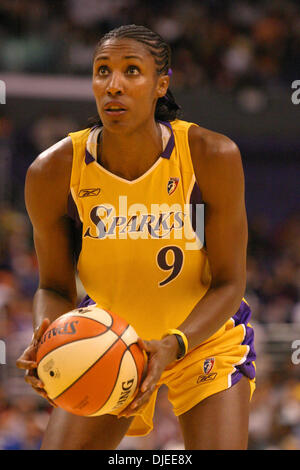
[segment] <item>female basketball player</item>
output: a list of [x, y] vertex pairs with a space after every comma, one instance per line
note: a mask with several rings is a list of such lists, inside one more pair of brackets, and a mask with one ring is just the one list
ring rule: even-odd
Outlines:
[[[141, 26], [129, 25], [113, 30], [102, 38], [96, 48], [93, 64], [93, 90], [100, 120], [94, 127], [73, 133], [43, 152], [32, 164], [27, 173], [25, 193], [27, 209], [33, 225], [35, 245], [39, 264], [40, 284], [34, 298], [34, 338], [16, 364], [26, 370], [25, 380], [39, 393], [48, 398], [36, 373], [36, 346], [48, 324], [62, 314], [76, 308], [76, 298], [74, 252], [80, 277], [88, 295], [83, 304], [96, 303], [124, 317], [138, 331], [140, 345], [148, 353], [148, 371], [136, 398], [121, 414], [88, 418], [72, 415], [59, 408], [53, 409], [41, 449], [115, 449], [125, 435], [144, 435], [151, 431], [156, 396], [160, 384], [167, 384], [169, 397], [182, 429], [186, 449], [247, 449], [249, 402], [255, 386], [253, 331], [249, 322], [250, 308], [243, 298], [246, 280], [247, 221], [245, 213], [243, 168], [238, 148], [229, 138], [178, 118], [178, 107], [168, 87], [170, 80], [170, 49], [160, 36]], [[195, 215], [200, 203], [205, 204], [205, 239], [202, 245]]]

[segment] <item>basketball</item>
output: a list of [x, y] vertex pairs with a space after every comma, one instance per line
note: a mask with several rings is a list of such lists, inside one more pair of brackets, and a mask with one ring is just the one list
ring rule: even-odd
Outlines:
[[37, 372], [50, 399], [58, 406], [74, 414], [84, 416], [97, 416], [122, 410], [131, 402], [138, 390], [141, 380], [146, 360], [144, 354], [137, 343], [138, 336], [133, 327], [117, 315], [93, 305], [76, 309], [64, 314], [51, 323], [40, 340], [37, 353]]

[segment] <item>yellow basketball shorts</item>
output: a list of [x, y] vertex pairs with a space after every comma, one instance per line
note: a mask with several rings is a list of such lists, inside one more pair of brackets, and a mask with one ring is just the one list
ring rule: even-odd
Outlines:
[[247, 303], [243, 300], [239, 310], [218, 332], [196, 348], [191, 351], [181, 360], [173, 364], [164, 371], [150, 399], [136, 415], [127, 433], [128, 436], [140, 436], [148, 434], [153, 428], [153, 418], [158, 390], [163, 383], [168, 387], [168, 398], [173, 407], [174, 414], [178, 416], [186, 412], [209, 396], [227, 389], [234, 385], [244, 376], [248, 376], [250, 387], [250, 400], [255, 389], [255, 369], [254, 330], [248, 322], [251, 312]]
[[[168, 389], [168, 398], [173, 407], [174, 414], [178, 416], [186, 412], [206, 398], [233, 386], [244, 376], [248, 377], [250, 386], [250, 400], [255, 389], [255, 362], [256, 356], [254, 346], [254, 331], [249, 322], [251, 315], [251, 310], [247, 302], [243, 299], [239, 309], [235, 315], [231, 318], [213, 335], [200, 345], [192, 350], [182, 359], [171, 364], [166, 368], [149, 400], [136, 414], [126, 434], [130, 436], [141, 436], [149, 434], [153, 428], [153, 418], [158, 390], [163, 383]], [[80, 305], [84, 306], [94, 302], [87, 298]]]

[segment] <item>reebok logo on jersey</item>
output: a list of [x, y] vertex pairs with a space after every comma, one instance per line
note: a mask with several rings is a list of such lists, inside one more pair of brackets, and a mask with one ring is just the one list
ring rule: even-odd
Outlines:
[[80, 190], [79, 195], [79, 197], [84, 197], [95, 196], [99, 195], [99, 194], [101, 190], [100, 188], [92, 188], [90, 189], [84, 189]]
[[167, 187], [167, 191], [170, 196], [174, 191], [175, 191], [177, 187], [179, 182], [179, 178], [177, 177], [171, 177], [168, 182]]

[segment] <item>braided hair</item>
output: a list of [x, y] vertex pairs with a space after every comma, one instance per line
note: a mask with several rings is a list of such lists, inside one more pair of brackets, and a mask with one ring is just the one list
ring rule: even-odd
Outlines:
[[[129, 25], [124, 25], [110, 31], [103, 36], [98, 43], [95, 50], [94, 59], [98, 50], [105, 41], [112, 39], [125, 39], [123, 38], [133, 39], [145, 45], [145, 46], [154, 58], [156, 66], [157, 75], [171, 75], [172, 72], [170, 67], [171, 63], [171, 48], [160, 35], [143, 26], [133, 24]], [[171, 90], [168, 88], [166, 95], [157, 99], [155, 113], [155, 120], [168, 121], [175, 120], [179, 116], [181, 108], [176, 102]], [[95, 119], [90, 119], [91, 125], [102, 125], [100, 118]]]

